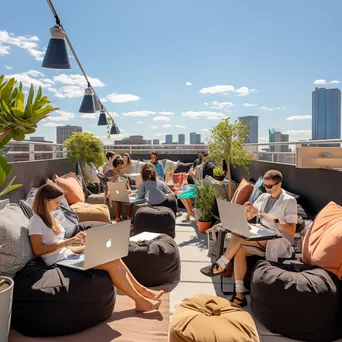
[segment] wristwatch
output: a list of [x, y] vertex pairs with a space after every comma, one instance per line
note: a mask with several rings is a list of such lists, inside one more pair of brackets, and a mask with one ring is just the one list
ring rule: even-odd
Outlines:
[[274, 221], [275, 224], [278, 224], [279, 223], [279, 219], [277, 218], [275, 218]]

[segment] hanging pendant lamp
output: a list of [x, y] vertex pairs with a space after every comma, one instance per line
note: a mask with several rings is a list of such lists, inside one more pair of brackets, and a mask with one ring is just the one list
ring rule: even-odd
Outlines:
[[88, 87], [85, 91], [85, 94], [82, 101], [79, 111], [81, 113], [95, 113], [95, 106], [93, 93], [89, 85]]
[[56, 25], [50, 29], [50, 34], [51, 32], [52, 37], [49, 42], [44, 58], [42, 65], [42, 67], [48, 68], [59, 69], [70, 69], [71, 67], [68, 54], [66, 41], [65, 40], [65, 32], [60, 26]]
[[117, 125], [114, 123], [111, 127], [110, 133], [111, 135], [114, 134], [120, 134], [120, 131]]
[[102, 109], [101, 109], [98, 121], [98, 126], [107, 126], [108, 124], [108, 122], [105, 111], [102, 106]]

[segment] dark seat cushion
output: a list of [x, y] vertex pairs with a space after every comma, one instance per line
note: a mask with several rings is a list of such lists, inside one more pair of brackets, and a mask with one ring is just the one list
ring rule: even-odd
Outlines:
[[139, 282], [145, 286], [158, 286], [178, 281], [180, 277], [181, 266], [179, 252], [177, 245], [172, 238], [165, 234], [161, 234], [160, 237], [147, 243], [143, 242], [141, 243], [129, 242], [129, 254], [123, 260], [132, 273]]
[[180, 173], [184, 172], [187, 173], [190, 169], [193, 164], [194, 163], [187, 163], [179, 162], [176, 169], [175, 169], [174, 173]]
[[30, 336], [56, 336], [77, 333], [107, 319], [113, 312], [115, 301], [115, 289], [107, 272], [99, 270], [83, 271], [79, 271], [63, 267], [59, 267], [65, 277], [69, 278], [70, 282], [68, 293], [64, 287], [55, 293], [55, 295], [45, 293], [39, 290], [32, 290], [31, 288], [42, 276], [45, 271], [54, 268], [54, 266], [46, 266], [42, 259], [37, 258], [18, 273], [14, 279], [15, 285], [14, 290], [12, 312], [12, 327], [22, 334]]
[[166, 234], [173, 238], [175, 237], [175, 215], [172, 209], [162, 206], [145, 206], [138, 209], [135, 216], [135, 223], [134, 225], [136, 234], [147, 231], [149, 232], [162, 233]]
[[252, 276], [251, 291], [251, 309], [256, 318], [272, 332], [281, 334], [290, 338], [307, 341], [332, 341], [341, 336], [340, 324], [341, 324], [339, 280], [335, 276], [320, 268], [299, 264], [279, 264], [264, 260], [257, 263]]

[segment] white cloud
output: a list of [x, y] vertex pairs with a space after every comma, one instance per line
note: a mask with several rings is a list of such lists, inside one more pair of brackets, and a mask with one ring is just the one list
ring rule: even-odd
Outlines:
[[205, 129], [200, 129], [201, 132], [207, 132], [211, 131], [207, 128], [203, 128]]
[[173, 126], [169, 124], [165, 124], [160, 127], [162, 128], [168, 128]]
[[41, 79], [41, 81], [46, 83], [53, 84], [54, 86], [55, 82], [54, 81], [50, 79], [44, 78], [45, 79]]
[[80, 118], [87, 119], [98, 119], [99, 115], [96, 113], [86, 113], [81, 115], [80, 114]]
[[113, 93], [106, 96], [106, 97], [101, 99], [101, 103], [102, 101], [103, 103], [109, 101], [113, 103], [121, 103], [132, 102], [140, 100], [140, 97], [132, 94], [123, 94]]
[[49, 127], [65, 126], [63, 124], [59, 123], [51, 122], [47, 122], [49, 123], [45, 123], [44, 126]]
[[0, 44], [0, 56], [5, 55], [6, 55], [10, 54], [10, 46]]
[[310, 115], [304, 115], [302, 116], [291, 116], [286, 118], [286, 120], [291, 120], [289, 121], [296, 120], [307, 120], [312, 119], [312, 116]]
[[[56, 97], [61, 98], [73, 98], [80, 97], [84, 95], [84, 88], [82, 88], [78, 86], [66, 86], [59, 88], [57, 93], [55, 95]], [[55, 89], [53, 88], [49, 87], [52, 89]]]
[[[79, 74], [61, 74], [57, 76], [54, 76], [54, 81], [69, 85], [73, 85], [83, 87], [81, 88], [85, 88], [87, 87], [87, 83], [83, 75]], [[89, 81], [93, 87], [104, 87], [105, 85], [104, 83], [97, 78], [88, 77]]]
[[153, 121], [170, 121], [171, 119], [169, 117], [165, 116], [157, 116], [153, 118]]
[[174, 112], [162, 111], [160, 112], [159, 113], [159, 114], [164, 115], [174, 115]]
[[223, 102], [213, 101], [211, 106], [208, 108], [215, 109], [223, 109], [227, 111], [229, 111], [230, 108], [234, 106], [235, 105], [231, 102]]
[[135, 123], [139, 124], [143, 124], [143, 122], [142, 121], [138, 121]]
[[42, 77], [46, 76], [41, 72], [36, 70], [32, 70], [32, 69], [28, 71], [27, 70], [26, 74], [33, 77]]
[[319, 79], [314, 81], [314, 85], [319, 85], [334, 84], [338, 84], [341, 82], [338, 80], [327, 81], [323, 79]]
[[186, 82], [186, 86], [191, 86], [193, 84], [190, 82]]
[[69, 121], [74, 118], [75, 118], [75, 114], [70, 112], [67, 112], [62, 110], [58, 110], [58, 111], [54, 112], [60, 115], [56, 116], [51, 115], [47, 117], [48, 120], [53, 121]]
[[246, 108], [255, 107], [258, 105], [256, 104], [246, 103], [245, 102], [242, 106]]
[[310, 130], [289, 130], [285, 132], [282, 133], [292, 135], [296, 135], [311, 136], [312, 131]]
[[[5, 65], [5, 68], [8, 70], [13, 70], [13, 67], [9, 66], [10, 65]], [[0, 54], [1, 54], [1, 53], [0, 52]]]
[[234, 86], [230, 85], [217, 85], [210, 87], [202, 88], [200, 91], [201, 94], [219, 94], [228, 95], [232, 93], [236, 94], [236, 96], [245, 96], [249, 95], [251, 91], [256, 91], [256, 89], [248, 89], [250, 88], [244, 86], [239, 88], [235, 88]]
[[30, 77], [30, 73], [31, 75], [36, 71], [33, 70], [29, 70], [28, 72], [24, 72], [19, 74], [15, 74], [7, 75], [4, 77], [7, 79], [11, 78], [15, 78], [18, 82], [22, 82], [24, 88], [25, 87], [30, 87], [32, 83], [34, 87], [38, 87], [40, 86], [43, 88], [47, 88], [51, 86], [51, 84], [45, 83], [40, 80]]
[[123, 113], [123, 116], [140, 117], [147, 117], [149, 115], [155, 115], [156, 113], [157, 112], [149, 111], [132, 111], [134, 112], [129, 112]]
[[[43, 61], [44, 51], [40, 51], [38, 43], [39, 39], [37, 36], [29, 36], [31, 35], [23, 36], [17, 36], [4, 30], [0, 31], [0, 51], [3, 50], [5, 51], [5, 54], [8, 54], [10, 49], [8, 45], [13, 45], [26, 50], [26, 51], [38, 61]], [[1, 43], [7, 44], [3, 46]]]
[[186, 126], [180, 125], [174, 125], [174, 127], [179, 128], [186, 128]]
[[119, 114], [116, 112], [110, 112], [110, 111], [108, 112], [112, 115], [111, 116], [115, 117], [119, 117]]
[[152, 129], [158, 129], [158, 125], [147, 125]]
[[188, 112], [183, 112], [183, 114], [182, 115], [187, 117], [195, 119], [202, 118], [206, 118], [209, 120], [216, 120], [219, 118], [224, 118], [225, 116], [224, 114], [216, 112], [206, 111], [186, 111]]
[[262, 106], [258, 108], [259, 110], [268, 111], [280, 110], [284, 110], [286, 108], [284, 107], [270, 107]]
[[207, 106], [210, 104], [208, 102], [204, 102], [204, 105]]

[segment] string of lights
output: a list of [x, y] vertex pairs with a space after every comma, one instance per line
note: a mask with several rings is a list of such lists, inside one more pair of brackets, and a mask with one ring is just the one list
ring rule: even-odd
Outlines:
[[85, 94], [82, 101], [79, 112], [84, 113], [95, 113], [100, 110], [98, 125], [101, 126], [107, 126], [109, 123], [106, 114], [109, 116], [111, 125], [110, 134], [119, 134], [120, 131], [111, 114], [107, 110], [97, 95], [89, 80], [83, 67], [60, 20], [60, 19], [51, 0], [46, 0], [51, 11], [56, 21], [56, 23], [50, 30], [52, 38], [50, 40], [43, 60], [42, 67], [57, 69], [71, 69], [69, 57], [67, 49], [67, 44], [86, 81], [87, 87], [85, 90]]

